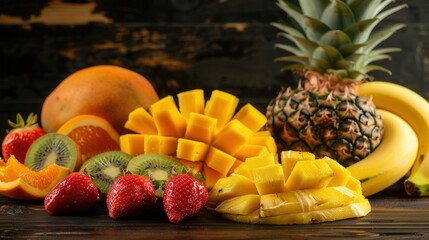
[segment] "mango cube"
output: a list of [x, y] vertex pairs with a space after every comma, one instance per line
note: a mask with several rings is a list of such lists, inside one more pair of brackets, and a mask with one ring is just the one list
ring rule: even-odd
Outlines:
[[192, 90], [183, 92], [177, 94], [178, 100], [179, 109], [181, 113], [185, 118], [187, 121], [189, 118], [190, 113], [204, 113], [204, 106], [205, 102], [204, 95], [204, 91], [201, 89], [196, 89]]
[[220, 173], [225, 176], [226, 176], [236, 160], [234, 157], [214, 147], [210, 147], [207, 154], [205, 164], [206, 162], [206, 165]]
[[190, 113], [185, 134], [185, 138], [197, 141], [200, 141], [209, 144], [211, 143], [216, 129], [217, 119], [198, 113]]
[[152, 114], [158, 133], [163, 136], [167, 136], [180, 138], [184, 136], [186, 129], [186, 121], [184, 117], [180, 113], [176, 107], [168, 107], [164, 108], [155, 108], [152, 110]]
[[193, 173], [195, 174], [201, 172], [202, 172], [203, 167], [204, 163], [203, 161], [198, 161], [196, 162], [180, 159], [179, 158], [179, 162], [183, 164], [187, 169], [193, 169]]
[[232, 120], [219, 131], [214, 138], [213, 143], [212, 141], [213, 146], [231, 155], [233, 155], [240, 150], [241, 147], [247, 143], [249, 139], [253, 134], [253, 132], [239, 121], [235, 119]]
[[243, 161], [236, 159], [234, 163], [230, 169], [228, 173], [228, 175], [229, 175], [235, 172], [235, 171], [238, 167], [244, 163]]
[[195, 162], [196, 161], [202, 161], [204, 160], [206, 155], [209, 148], [209, 145], [203, 142], [196, 141], [183, 138], [179, 138], [178, 141], [176, 155], [177, 153], [177, 158]]
[[224, 201], [219, 205], [216, 207], [215, 211], [219, 213], [223, 213], [241, 215], [247, 215], [259, 209], [260, 201], [260, 196], [256, 194], [247, 194], [249, 195], [236, 196], [238, 197], [231, 198]]
[[177, 108], [175, 101], [173, 97], [174, 96], [169, 95], [160, 99], [154, 103], [149, 107], [149, 111], [153, 116], [153, 111], [157, 109], [175, 108]]
[[309, 160], [315, 160], [315, 155], [309, 152], [305, 152], [289, 150], [287, 151], [282, 151], [281, 154], [281, 162], [282, 164], [285, 177], [286, 181], [288, 179], [295, 165], [298, 161]]
[[140, 107], [134, 110], [129, 114], [128, 119], [125, 124], [124, 126], [127, 130], [128, 129], [137, 133], [146, 134], [157, 134], [157, 130], [154, 121], [152, 117], [144, 108]]
[[167, 155], [171, 155], [175, 153], [177, 148], [178, 139], [174, 137], [170, 137], [157, 135], [144, 135], [144, 153], [155, 153]]
[[327, 186], [333, 177], [333, 172], [326, 161], [318, 160], [304, 160], [296, 162], [296, 163], [290, 175], [286, 180], [285, 189], [288, 191], [305, 189], [316, 188], [323, 188]]
[[218, 119], [217, 124], [217, 128], [221, 128], [229, 121], [230, 121], [234, 114], [239, 101], [237, 97], [231, 94], [217, 90], [213, 90], [210, 98], [205, 107], [204, 114], [211, 117]]
[[144, 143], [145, 135], [141, 134], [123, 134], [125, 135], [121, 135], [119, 139], [120, 143], [120, 150], [131, 155], [136, 156], [144, 153]]
[[239, 175], [232, 175], [230, 176], [219, 179], [209, 193], [208, 198], [208, 203], [207, 205], [211, 207], [215, 207], [223, 201], [230, 198], [243, 195], [252, 194], [258, 194], [256, 187], [253, 181], [243, 176]]
[[202, 172], [205, 178], [205, 184], [208, 190], [211, 190], [216, 183], [220, 178], [226, 177], [226, 175], [222, 174], [206, 165], [204, 163]]
[[265, 146], [268, 150], [270, 152], [274, 154], [277, 154], [277, 146], [275, 141], [271, 134], [266, 136], [264, 135], [255, 134], [249, 139], [248, 144], [250, 145], [254, 145]]
[[247, 158], [257, 156], [263, 154], [264, 152], [268, 152], [267, 148], [265, 146], [257, 145], [253, 145], [247, 144], [243, 146], [242, 146], [239, 151], [234, 154], [234, 157], [243, 161]]
[[249, 103], [245, 105], [234, 115], [233, 119], [236, 119], [243, 123], [244, 125], [254, 132], [258, 131], [266, 124], [267, 120], [266, 116], [250, 104]]
[[283, 171], [281, 164], [272, 164], [257, 168], [254, 168], [252, 171], [253, 180], [260, 195], [283, 192], [285, 183]]
[[261, 167], [268, 165], [271, 165], [276, 163], [273, 155], [267, 151], [263, 151], [262, 153], [253, 157], [250, 157], [246, 158], [245, 162], [245, 166], [250, 169]]

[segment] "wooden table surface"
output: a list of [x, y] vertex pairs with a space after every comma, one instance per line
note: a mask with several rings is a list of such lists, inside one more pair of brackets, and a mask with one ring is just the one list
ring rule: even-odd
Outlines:
[[429, 239], [429, 198], [411, 198], [403, 195], [401, 187], [397, 184], [383, 192], [370, 197], [372, 211], [366, 216], [361, 218], [306, 225], [285, 225], [281, 226], [241, 224], [222, 219], [214, 212], [206, 210], [194, 218], [177, 224], [170, 224], [163, 213], [149, 213], [144, 217], [122, 220], [114, 220], [109, 218], [105, 207], [101, 203], [93, 213], [83, 216], [52, 216], [47, 213], [40, 202], [20, 202], [0, 196], [0, 239], [31, 239], [36, 238], [49, 239], [53, 238], [72, 239], [80, 238], [87, 239], [213, 239], [270, 239], [274, 238], [289, 239], [423, 239]]

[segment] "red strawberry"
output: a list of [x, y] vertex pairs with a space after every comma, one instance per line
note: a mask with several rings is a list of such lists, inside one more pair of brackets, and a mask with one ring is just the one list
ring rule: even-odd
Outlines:
[[2, 154], [5, 161], [9, 159], [10, 155], [14, 155], [16, 159], [22, 163], [24, 163], [25, 157], [28, 150], [31, 144], [37, 139], [46, 133], [43, 129], [38, 126], [37, 121], [37, 115], [30, 113], [26, 122], [19, 113], [16, 117], [16, 123], [9, 120], [8, 123], [13, 128], [5, 137], [2, 143]]
[[183, 174], [172, 177], [166, 184], [163, 196], [163, 206], [168, 218], [171, 223], [177, 223], [194, 216], [198, 213], [203, 209], [205, 205], [207, 200], [208, 194], [207, 188], [205, 187], [204, 183], [191, 176], [187, 174]]
[[44, 203], [45, 210], [52, 214], [56, 215], [82, 213], [88, 212], [94, 208], [97, 202], [98, 198], [98, 191], [95, 185], [88, 176], [80, 173], [74, 172], [69, 175], [57, 184], [50, 192], [45, 198]]
[[106, 198], [106, 202], [110, 218], [116, 219], [135, 216], [139, 216], [147, 210], [149, 206], [153, 205], [156, 201], [155, 190], [151, 180], [144, 176], [130, 174], [126, 174], [117, 178], [113, 184]]

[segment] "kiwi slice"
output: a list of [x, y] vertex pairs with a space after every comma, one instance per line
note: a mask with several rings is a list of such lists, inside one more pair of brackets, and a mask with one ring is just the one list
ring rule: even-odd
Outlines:
[[161, 197], [166, 183], [170, 178], [176, 175], [186, 172], [186, 168], [184, 165], [174, 158], [166, 155], [149, 153], [147, 154], [142, 154], [132, 158], [128, 164], [127, 168], [127, 172], [138, 175], [146, 176], [153, 182], [155, 187], [157, 196]]
[[24, 164], [31, 169], [35, 171], [39, 171], [52, 164], [56, 164], [68, 168], [72, 171], [74, 170], [79, 156], [79, 150], [77, 146], [73, 140], [67, 136], [62, 134], [56, 133], [49, 133], [42, 136], [35, 141], [30, 147], [27, 152]]
[[101, 193], [107, 194], [116, 178], [125, 174], [128, 163], [133, 157], [133, 156], [127, 153], [119, 151], [108, 151], [96, 155], [87, 160], [83, 165], [79, 171], [83, 173], [90, 177]]

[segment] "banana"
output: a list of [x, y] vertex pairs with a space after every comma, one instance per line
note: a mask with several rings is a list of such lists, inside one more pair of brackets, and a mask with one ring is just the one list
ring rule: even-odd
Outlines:
[[355, 178], [361, 181], [362, 185], [362, 192], [364, 196], [369, 196], [381, 191], [395, 183], [405, 175], [411, 168], [417, 156], [418, 144], [418, 139], [416, 134], [409, 124], [404, 120], [398, 116], [386, 110], [379, 109], [378, 112], [382, 117], [385, 130], [383, 138], [379, 146], [368, 156], [359, 162], [352, 165], [347, 168]]
[[378, 110], [379, 109], [383, 109], [392, 112], [405, 120], [415, 130], [419, 142], [419, 146], [417, 156], [412, 168], [409, 176], [404, 183], [404, 187], [407, 194], [411, 196], [422, 196], [429, 195], [429, 102], [417, 93], [403, 86], [393, 83], [378, 81], [363, 83], [359, 89], [359, 95], [362, 96], [371, 97]]

